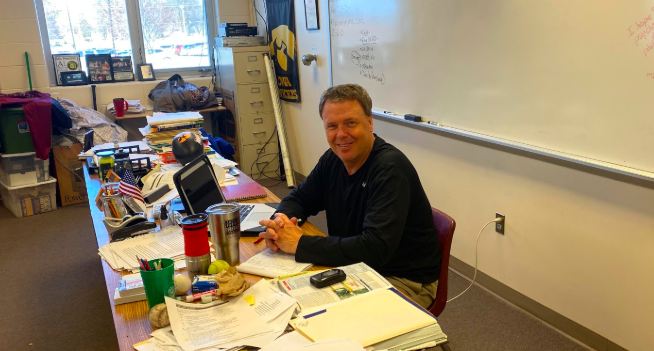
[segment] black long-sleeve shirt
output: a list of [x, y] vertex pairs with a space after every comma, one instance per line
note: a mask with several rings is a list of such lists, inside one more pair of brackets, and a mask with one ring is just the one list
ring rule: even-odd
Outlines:
[[282, 201], [277, 211], [303, 220], [326, 209], [329, 237], [302, 236], [297, 247], [296, 261], [329, 266], [338, 266], [364, 262], [383, 275], [404, 278], [424, 284], [437, 281], [440, 271], [441, 253], [428, 199], [423, 189], [416, 171], [406, 156], [395, 147], [376, 136], [371, 154], [359, 170], [349, 176], [343, 163], [330, 149], [324, 154], [306, 180], [294, 191]]

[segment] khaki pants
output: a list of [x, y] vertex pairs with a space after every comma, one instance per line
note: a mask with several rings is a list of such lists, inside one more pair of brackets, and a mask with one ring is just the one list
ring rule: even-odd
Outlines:
[[438, 281], [428, 284], [422, 284], [404, 278], [392, 277], [385, 277], [394, 287], [427, 310], [435, 299], [438, 283]]

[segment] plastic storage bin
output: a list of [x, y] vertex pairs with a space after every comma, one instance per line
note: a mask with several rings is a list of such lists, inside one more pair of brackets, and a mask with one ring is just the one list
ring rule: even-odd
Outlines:
[[0, 194], [3, 205], [11, 211], [16, 217], [24, 217], [57, 210], [56, 201], [56, 178], [52, 180], [34, 185], [30, 185], [14, 187], [8, 186], [0, 182]]
[[22, 107], [14, 105], [5, 106], [0, 107], [0, 144], [2, 144], [0, 151], [6, 154], [17, 154], [31, 152], [35, 151], [26, 118]]
[[35, 157], [35, 153], [14, 154], [0, 154], [0, 181], [6, 185], [12, 187], [26, 185], [30, 185], [51, 180], [49, 173], [49, 160], [42, 160]]

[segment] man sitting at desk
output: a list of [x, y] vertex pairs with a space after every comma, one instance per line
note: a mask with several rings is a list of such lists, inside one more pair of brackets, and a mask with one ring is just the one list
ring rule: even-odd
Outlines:
[[[440, 271], [441, 253], [428, 199], [421, 185], [417, 172], [404, 154], [373, 133], [372, 99], [360, 85], [347, 84], [331, 87], [323, 93], [319, 107], [330, 149], [324, 153], [311, 173], [303, 183], [280, 203], [274, 220], [264, 220], [259, 223], [267, 227], [266, 232], [260, 233], [269, 248], [295, 254], [296, 261], [328, 266], [340, 266], [363, 262], [382, 274], [397, 288], [426, 309], [434, 300]], [[305, 236], [297, 224], [297, 218], [304, 220], [309, 216], [318, 214], [322, 210], [326, 211], [329, 237]]]

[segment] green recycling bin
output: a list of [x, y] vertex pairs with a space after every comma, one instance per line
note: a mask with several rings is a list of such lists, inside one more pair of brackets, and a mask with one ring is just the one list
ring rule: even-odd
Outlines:
[[5, 154], [13, 154], [33, 152], [35, 151], [31, 136], [25, 115], [22, 107], [15, 105], [5, 105], [0, 108], [0, 151]]

